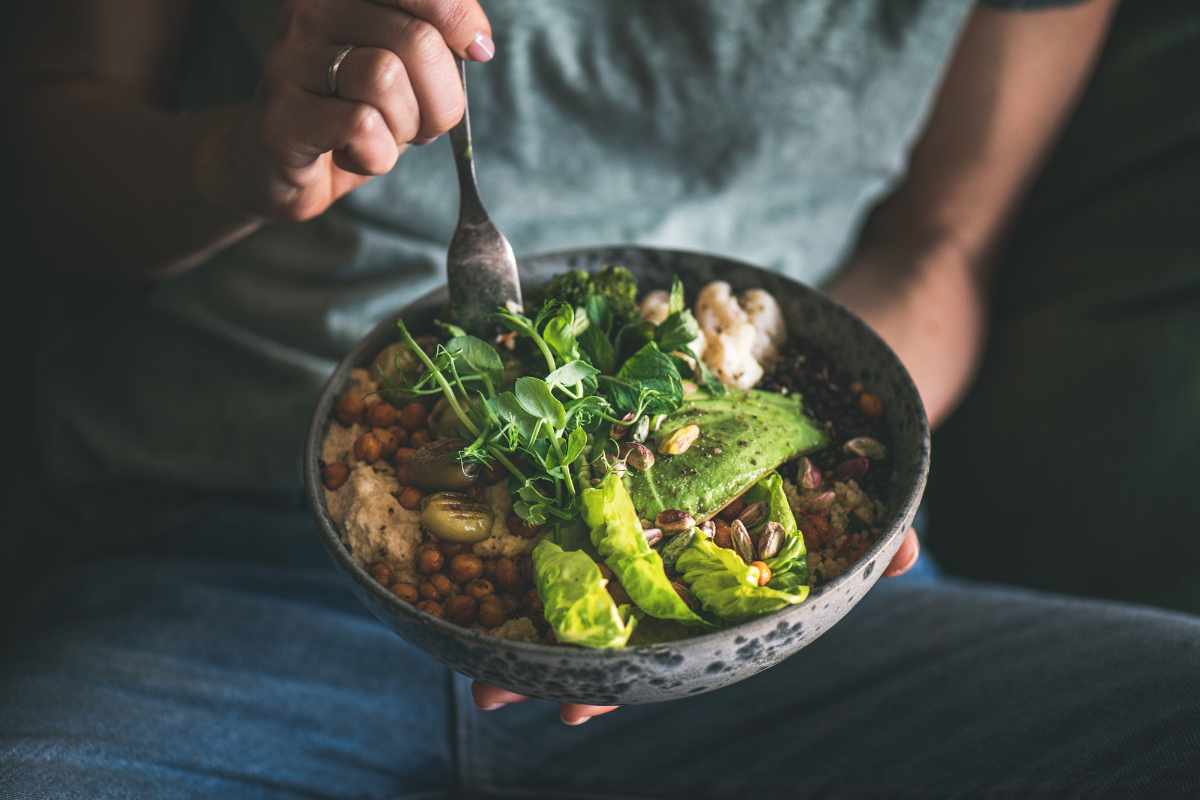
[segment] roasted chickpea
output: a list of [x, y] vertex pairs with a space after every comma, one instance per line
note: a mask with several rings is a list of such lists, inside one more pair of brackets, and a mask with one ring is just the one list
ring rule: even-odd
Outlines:
[[337, 402], [334, 409], [334, 416], [342, 425], [349, 427], [361, 421], [365, 410], [365, 404], [361, 395], [351, 391], [342, 395]]
[[469, 545], [465, 543], [446, 541], [438, 541], [438, 546], [445, 557], [449, 559], [454, 557], [469, 550]]
[[882, 400], [878, 396], [865, 392], [858, 397], [858, 405], [863, 414], [868, 417], [875, 418], [882, 416], [884, 409]]
[[485, 597], [494, 594], [494, 587], [492, 583], [485, 578], [478, 578], [471, 581], [466, 585], [465, 592], [476, 599], [481, 600]]
[[432, 440], [432, 437], [427, 430], [421, 429], [411, 433], [409, 443], [415, 448], [419, 448], [429, 444]]
[[454, 585], [448, 576], [442, 573], [437, 573], [430, 576], [428, 580], [434, 586], [441, 597], [449, 596], [453, 591]]
[[368, 569], [369, 573], [375, 581], [384, 586], [388, 585], [392, 582], [393, 572], [391, 565], [384, 561], [379, 561], [371, 564]]
[[443, 606], [438, 602], [431, 600], [423, 600], [416, 605], [418, 609], [432, 616], [440, 618], [444, 616]]
[[365, 415], [366, 421], [370, 426], [380, 428], [387, 428], [395, 425], [399, 415], [398, 410], [392, 405], [385, 401], [381, 401], [368, 408]]
[[355, 443], [353, 449], [354, 454], [357, 459], [366, 463], [371, 464], [378, 460], [382, 454], [382, 445], [372, 432], [366, 432]]
[[436, 586], [429, 580], [423, 580], [418, 587], [418, 591], [421, 598], [428, 600], [435, 600], [439, 599], [440, 595]]
[[400, 599], [410, 603], [417, 603], [420, 598], [418, 587], [408, 582], [394, 582], [391, 587], [391, 591]]
[[487, 628], [494, 628], [504, 623], [507, 618], [507, 614], [500, 598], [495, 595], [489, 595], [478, 601], [477, 615], [478, 623]]
[[435, 545], [423, 545], [418, 552], [417, 559], [417, 567], [420, 572], [427, 575], [437, 573], [442, 569], [445, 560], [443, 555]]
[[399, 494], [398, 499], [401, 506], [410, 511], [419, 511], [424, 494], [421, 490], [411, 486], [405, 486]]
[[348, 466], [341, 462], [321, 464], [322, 479], [324, 487], [331, 491], [335, 491], [346, 483], [350, 475], [350, 470]]
[[544, 608], [542, 600], [536, 589], [530, 589], [524, 596], [524, 606], [530, 613], [536, 616], [541, 616]]
[[480, 557], [472, 553], [461, 553], [452, 557], [449, 564], [449, 575], [456, 583], [466, 583], [481, 577], [483, 573], [483, 563]]
[[400, 444], [389, 428], [377, 428], [371, 432], [380, 443], [381, 449], [381, 458], [386, 459], [390, 459]]
[[404, 446], [398, 447], [393, 456], [393, 462], [397, 465], [402, 465], [411, 461], [413, 457], [417, 452], [415, 448]]
[[427, 420], [428, 413], [424, 405], [415, 401], [406, 405], [401, 411], [399, 417], [401, 425], [411, 433], [425, 428]]
[[496, 560], [494, 579], [496, 584], [501, 588], [507, 590], [515, 590], [520, 588], [522, 583], [516, 563], [511, 558], [505, 557], [501, 557]]
[[408, 441], [408, 433], [401, 425], [393, 425], [387, 429], [395, 436], [398, 446], [402, 447], [406, 445]]
[[475, 622], [478, 608], [476, 599], [466, 594], [458, 594], [448, 599], [445, 603], [445, 612], [448, 619], [457, 624], [466, 626]]

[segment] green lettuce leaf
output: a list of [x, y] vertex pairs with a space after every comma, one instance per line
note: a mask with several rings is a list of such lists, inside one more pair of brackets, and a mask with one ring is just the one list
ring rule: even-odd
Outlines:
[[731, 550], [720, 547], [704, 536], [696, 536], [690, 545], [677, 559], [676, 568], [685, 582], [707, 611], [724, 621], [739, 621], [763, 615], [804, 601], [810, 592], [807, 586], [798, 587], [793, 591], [782, 591], [771, 587], [757, 585], [757, 570], [744, 563], [738, 555]]
[[598, 487], [585, 489], [581, 494], [584, 520], [589, 527], [592, 544], [640, 610], [655, 618], [675, 620], [693, 625], [705, 625], [706, 621], [689, 608], [675, 591], [666, 575], [661, 556], [647, 544], [636, 510], [620, 478], [610, 472]]
[[807, 554], [802, 532], [798, 528], [785, 491], [782, 477], [776, 471], [752, 487], [745, 497], [747, 504], [762, 501], [768, 502], [769, 511], [766, 520], [778, 522], [783, 528], [785, 533], [784, 543], [777, 555], [765, 561], [771, 568], [773, 576], [768, 586], [789, 592], [808, 584]]
[[628, 605], [618, 607], [605, 588], [605, 580], [597, 565], [587, 553], [581, 550], [566, 551], [548, 539], [543, 539], [534, 549], [532, 555], [536, 587], [544, 605], [544, 615], [559, 641], [591, 648], [620, 648], [626, 645], [636, 625]]

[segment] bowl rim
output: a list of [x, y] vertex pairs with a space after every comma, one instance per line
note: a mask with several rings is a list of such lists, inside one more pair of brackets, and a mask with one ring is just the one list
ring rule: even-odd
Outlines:
[[[903, 388], [916, 399], [918, 436], [917, 475], [894, 505], [891, 525], [851, 567], [834, 579], [813, 590], [802, 603], [711, 631], [667, 642], [602, 649], [572, 647], [501, 638], [433, 616], [404, 601], [380, 585], [350, 553], [326, 507], [318, 463], [333, 404], [333, 390], [362, 362], [368, 346], [384, 329], [392, 327], [404, 311], [403, 307], [383, 318], [342, 357], [322, 387], [307, 432], [303, 473], [306, 495], [317, 518], [323, 542], [333, 559], [365, 590], [384, 605], [417, 622], [474, 643], [574, 661], [627, 658], [641, 654], [655, 654], [671, 648], [696, 647], [735, 635], [739, 629], [809, 606], [814, 600], [854, 578], [857, 566], [878, 557], [896, 537], [908, 533], [905, 521], [912, 518], [925, 490], [931, 456], [931, 433], [927, 413], [910, 373], [890, 346], [862, 319], [822, 291], [786, 275], [725, 255], [692, 250], [623, 244], [564, 248], [518, 257], [518, 263], [562, 260], [605, 252], [637, 252], [681, 258], [716, 259], [737, 268], [747, 268], [770, 273], [804, 291], [815, 295], [876, 345], [893, 361]], [[404, 309], [423, 303], [446, 290], [444, 283], [405, 304]]]

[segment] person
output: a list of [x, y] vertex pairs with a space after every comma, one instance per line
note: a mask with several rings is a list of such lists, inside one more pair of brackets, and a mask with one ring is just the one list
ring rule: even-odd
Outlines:
[[[275, 3], [63, 2], [41, 6], [21, 43], [26, 65], [17, 121], [32, 229], [48, 265], [73, 277], [57, 289], [39, 364], [45, 480], [61, 490], [57, 528], [81, 564], [47, 576], [0, 675], [4, 744], [0, 785], [10, 793], [61, 796], [590, 796], [890, 794], [1180, 794], [1197, 790], [1196, 747], [1177, 735], [1199, 723], [1200, 621], [1182, 615], [949, 582], [884, 584], [818, 643], [762, 677], [683, 702], [622, 709], [545, 705], [455, 677], [365, 617], [317, 552], [313, 524], [298, 500], [300, 435], [330, 364], [382, 316], [438, 283], [456, 206], [451, 159], [437, 139], [459, 120], [465, 103], [453, 58], [469, 59], [480, 179], [498, 222], [521, 252], [615, 240], [725, 252], [819, 283], [873, 324], [906, 361], [935, 424], [961, 399], [980, 355], [991, 257], [1017, 204], [1085, 83], [1115, 4], [1103, 0], [1018, 12], [1029, 3], [898, 3], [873, 1], [520, 4], [506, 0], [297, 0]], [[900, 574], [918, 557], [914, 535], [888, 570]], [[570, 726], [604, 717], [564, 736], [547, 728], [556, 713]]]

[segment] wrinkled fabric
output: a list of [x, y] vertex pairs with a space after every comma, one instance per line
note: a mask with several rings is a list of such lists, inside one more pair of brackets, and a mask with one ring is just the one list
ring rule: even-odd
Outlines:
[[[488, 714], [473, 709], [468, 685], [369, 617], [320, 549], [315, 524], [302, 509], [290, 513], [227, 502], [201, 508], [164, 536], [161, 552], [97, 563], [60, 575], [37, 592], [0, 666], [0, 798], [107, 798], [476, 797], [861, 797], [1195, 797], [1200, 791], [1200, 620], [1180, 615], [979, 586], [884, 579], [840, 624], [789, 660], [745, 682], [688, 700], [625, 709], [577, 728], [563, 728], [553, 705], [535, 700]], [[246, 548], [246, 541], [271, 542], [272, 548]]]
[[[480, 186], [490, 209], [518, 253], [600, 244], [635, 243], [723, 253], [815, 283], [829, 275], [850, 246], [866, 210], [900, 177], [970, 3], [911, 0], [769, 0], [631, 4], [617, 0], [540, 3], [495, 0], [487, 3], [498, 49], [495, 61], [468, 69]], [[47, 329], [40, 384], [47, 416], [43, 453], [53, 478], [66, 485], [147, 479], [203, 489], [278, 490], [299, 486], [302, 436], [321, 384], [338, 358], [381, 318], [443, 281], [444, 254], [456, 219], [457, 187], [447, 142], [406, 151], [393, 173], [360, 189], [316, 221], [270, 226], [190, 273], [140, 294], [89, 289], [65, 300]], [[203, 4], [185, 62], [182, 105], [197, 109], [248, 97], [274, 29], [275, 3], [214, 2]]]

